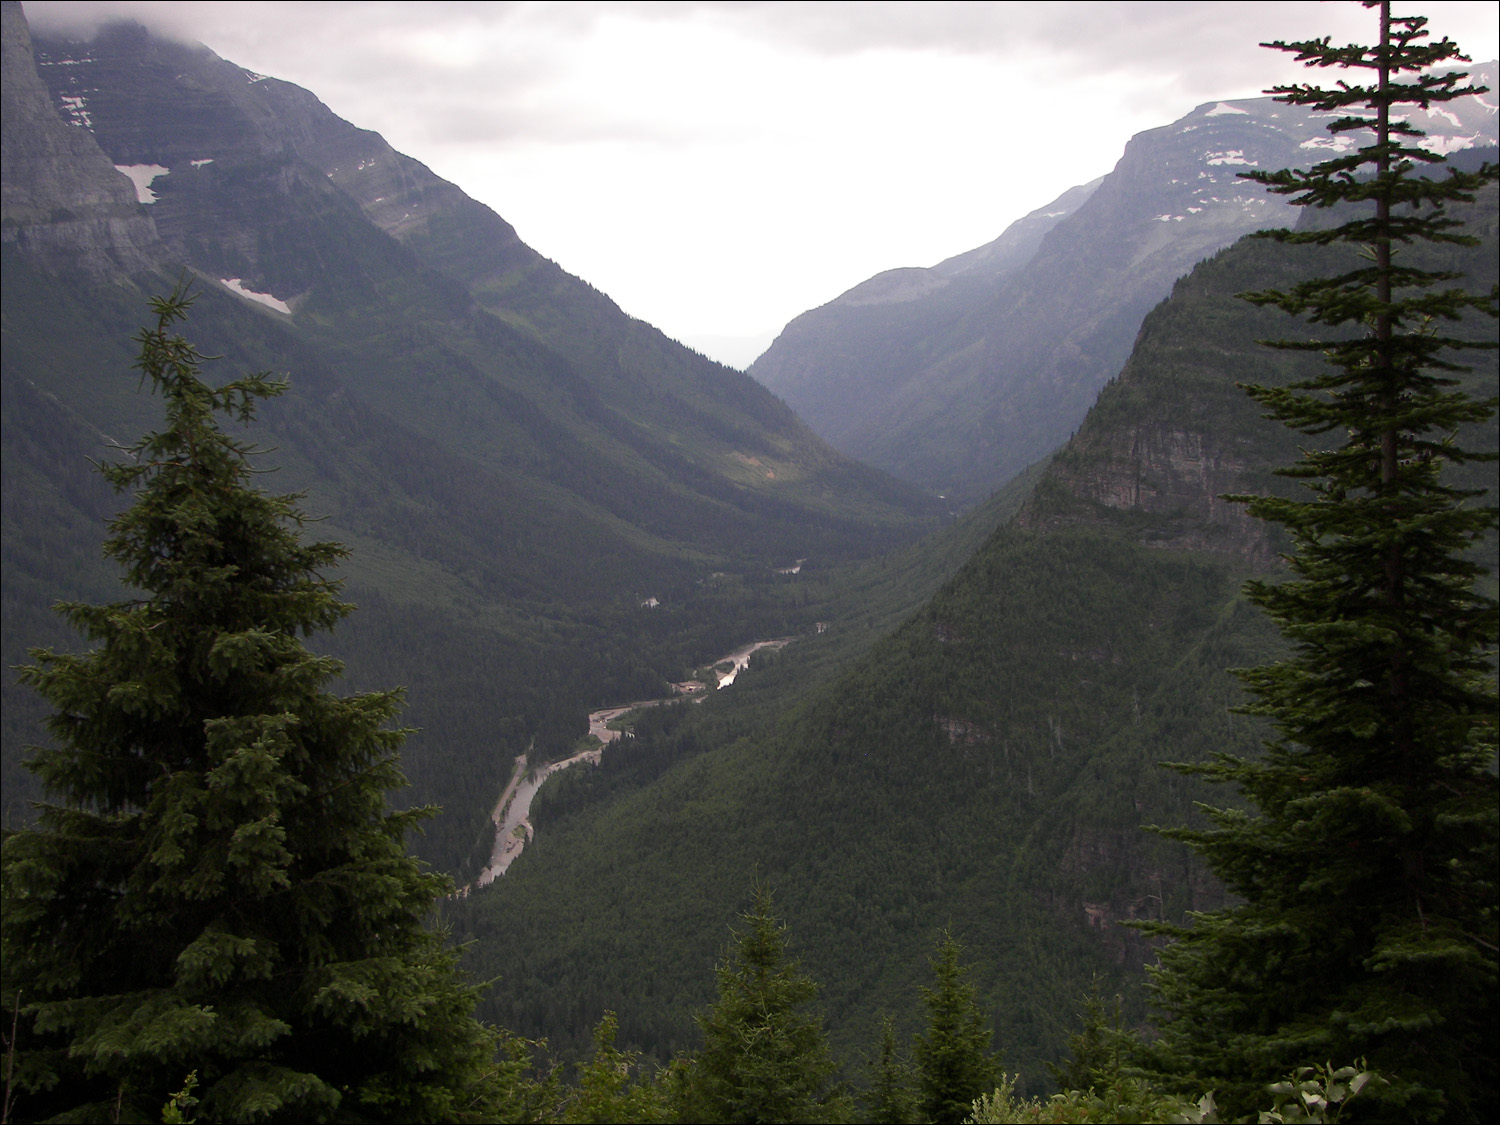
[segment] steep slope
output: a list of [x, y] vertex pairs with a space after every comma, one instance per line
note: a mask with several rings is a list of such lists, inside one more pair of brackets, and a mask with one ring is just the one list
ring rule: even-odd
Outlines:
[[[129, 440], [152, 424], [156, 405], [135, 395], [131, 340], [149, 293], [167, 290], [185, 270], [200, 293], [188, 334], [234, 367], [291, 372], [292, 391], [267, 409], [253, 435], [282, 470], [270, 487], [306, 489], [308, 509], [329, 518], [315, 531], [351, 545], [350, 590], [365, 607], [334, 640], [355, 685], [408, 684], [415, 726], [406, 759], [415, 798], [446, 807], [423, 847], [454, 869], [483, 844], [481, 826], [515, 754], [533, 743], [543, 757], [583, 729], [587, 707], [657, 691], [687, 668], [757, 635], [789, 631], [813, 610], [798, 606], [772, 571], [801, 557], [820, 569], [910, 540], [931, 522], [916, 493], [832, 451], [755, 382], [683, 349], [525, 247], [503, 221], [380, 140], [336, 118], [307, 91], [247, 72], [199, 47], [163, 41], [130, 24], [113, 26], [88, 43], [38, 38], [32, 69], [23, 12], [5, 4], [4, 575], [6, 664], [39, 641], [77, 645], [48, 623], [47, 604], [59, 597], [110, 597], [111, 578], [94, 560], [111, 500], [85, 469], [111, 439]], [[403, 176], [468, 257], [433, 251], [429, 227], [383, 226], [380, 200], [339, 183], [347, 153]], [[15, 768], [23, 743], [36, 740], [33, 704], [6, 684], [4, 759], [7, 816], [25, 815], [26, 780]], [[526, 317], [475, 297], [486, 270], [512, 277], [508, 298]]]
[[[93, 135], [117, 166], [158, 170], [144, 193], [156, 196], [150, 211], [173, 257], [214, 278], [239, 278], [242, 288], [288, 302], [298, 315], [328, 316], [342, 289], [362, 304], [381, 296], [374, 261], [391, 274], [420, 274], [412, 260], [473, 292], [485, 306], [561, 353], [600, 408], [623, 425], [622, 440], [683, 451], [697, 467], [771, 494], [798, 493], [803, 501], [821, 494], [822, 472], [859, 475], [858, 468], [812, 441], [787, 409], [743, 377], [705, 361], [623, 314], [605, 297], [520, 243], [510, 225], [371, 133], [342, 122], [305, 90], [245, 71], [205, 50], [154, 39], [141, 28], [117, 24], [89, 44], [40, 41], [40, 68], [59, 107], [86, 116]], [[864, 473], [866, 488], [890, 488]]]
[[[1035, 229], [1040, 216], [1059, 210], [1032, 257], [965, 284], [954, 273], [984, 248], [928, 270], [891, 271], [794, 320], [749, 372], [788, 401], [812, 427], [843, 450], [915, 483], [971, 503], [1067, 438], [1127, 356], [1142, 317], [1191, 266], [1249, 231], [1290, 222], [1284, 200], [1235, 179], [1238, 169], [1305, 165], [1330, 143], [1322, 117], [1266, 99], [1207, 103], [1171, 125], [1133, 137], [1114, 170], [1080, 201], [1071, 193], [1017, 224]], [[1494, 104], [1475, 97], [1417, 118], [1436, 148], [1449, 151], [1497, 141]], [[1475, 69], [1483, 83], [1495, 86], [1495, 63]]]
[[[1228, 669], [1274, 658], [1280, 640], [1237, 593], [1242, 578], [1273, 565], [1278, 543], [1220, 493], [1296, 487], [1270, 471], [1295, 459], [1301, 438], [1267, 422], [1235, 382], [1288, 380], [1317, 360], [1259, 347], [1257, 339], [1296, 332], [1280, 316], [1247, 306], [1236, 293], [1293, 280], [1330, 262], [1250, 239], [1199, 265], [1144, 322], [1130, 360], [1043, 475], [1027, 504], [926, 605], [843, 674], [792, 701], [802, 655], [794, 644], [745, 682], [775, 682], [785, 693], [776, 721], [734, 725], [732, 700], [655, 715], [591, 774], [568, 775], [538, 803], [535, 843], [502, 881], [466, 902], [460, 921], [484, 976], [500, 975], [493, 1012], [525, 1030], [579, 1047], [604, 1008], [620, 1012], [622, 1036], [665, 1055], [693, 1043], [689, 1011], [709, 997], [713, 956], [755, 873], [771, 882], [807, 968], [822, 982], [831, 1032], [849, 1060], [874, 1044], [880, 1011], [911, 1013], [938, 931], [948, 925], [963, 938], [1008, 1060], [1034, 1087], [1045, 1082], [1039, 1063], [1059, 1053], [1078, 997], [1095, 974], [1127, 998], [1127, 1018], [1142, 1019], [1141, 970], [1152, 950], [1119, 920], [1172, 917], [1219, 902], [1219, 891], [1181, 849], [1141, 831], [1142, 825], [1190, 823], [1201, 786], [1158, 768], [1158, 762], [1256, 750], [1259, 732], [1251, 719], [1229, 713], [1240, 692]], [[1493, 188], [1468, 218], [1484, 245], [1442, 257], [1483, 290], [1496, 280], [1496, 203]], [[1469, 378], [1481, 395], [1496, 391], [1494, 353]], [[1469, 329], [1493, 337], [1490, 321]]]
[[856, 402], [865, 394], [887, 399], [952, 347], [963, 348], [955, 336], [973, 310], [993, 299], [994, 290], [1034, 258], [1046, 234], [1087, 200], [1100, 182], [1070, 189], [1053, 202], [1014, 222], [997, 240], [928, 269], [906, 268], [886, 271], [788, 324], [775, 342], [749, 369], [753, 376], [791, 402], [819, 433], [839, 448], [852, 448], [870, 441], [871, 418]]
[[156, 237], [153, 221], [137, 204], [133, 185], [114, 170], [88, 130], [69, 128], [54, 110], [49, 92], [36, 71], [31, 41], [18, 5], [6, 5], [1, 33], [4, 79], [0, 84], [0, 118], [6, 123], [0, 145], [4, 244], [15, 244], [93, 274], [152, 267]]

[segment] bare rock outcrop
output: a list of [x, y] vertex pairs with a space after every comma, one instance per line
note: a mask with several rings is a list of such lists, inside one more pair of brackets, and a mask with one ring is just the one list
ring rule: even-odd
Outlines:
[[26, 18], [18, 1], [3, 2], [3, 74], [0, 78], [0, 160], [3, 164], [3, 194], [0, 199], [3, 238], [52, 269], [77, 270], [98, 278], [152, 268], [157, 263], [159, 242], [153, 220], [139, 201], [132, 181], [116, 169], [92, 136], [86, 108], [80, 105], [72, 123], [60, 117], [38, 72]]
[[1094, 509], [1105, 518], [1117, 514], [1134, 520], [1140, 541], [1152, 547], [1235, 554], [1258, 567], [1270, 565], [1277, 554], [1273, 529], [1248, 515], [1245, 505], [1225, 500], [1225, 494], [1245, 490], [1249, 462], [1229, 434], [1215, 435], [1159, 421], [1098, 435], [1102, 440], [1080, 442], [1079, 456], [1055, 469], [1054, 480], [1074, 496], [1076, 509]]

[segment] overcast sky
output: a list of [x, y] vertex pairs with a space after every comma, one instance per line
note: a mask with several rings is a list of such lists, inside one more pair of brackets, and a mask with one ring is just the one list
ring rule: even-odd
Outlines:
[[[55, 2], [26, 2], [32, 23], [52, 27], [108, 16], [135, 18], [160, 32], [200, 41], [236, 64], [307, 87], [345, 119], [372, 130], [505, 216], [528, 244], [613, 297], [626, 311], [715, 357], [742, 367], [792, 318], [885, 268], [929, 264], [991, 240], [1018, 216], [1111, 169], [1132, 133], [1171, 122], [1205, 101], [1254, 96], [1275, 82], [1301, 79], [1302, 69], [1258, 42], [1332, 35], [1336, 42], [1370, 41], [1375, 17], [1354, 3], [574, 3]], [[1423, 3], [1433, 33], [1454, 38], [1478, 62], [1500, 53], [1494, 3]]]

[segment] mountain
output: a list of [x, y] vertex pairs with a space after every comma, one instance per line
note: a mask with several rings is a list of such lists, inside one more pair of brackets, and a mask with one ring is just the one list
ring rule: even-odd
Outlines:
[[[1192, 266], [1250, 231], [1294, 221], [1285, 200], [1235, 178], [1239, 169], [1305, 166], [1351, 138], [1326, 135], [1326, 117], [1263, 98], [1206, 104], [1169, 126], [1136, 135], [1109, 176], [1076, 189], [1014, 224], [995, 242], [930, 268], [887, 271], [792, 321], [748, 371], [789, 403], [814, 429], [843, 451], [962, 504], [973, 502], [1065, 440], [1128, 356], [1142, 318]], [[1433, 148], [1449, 152], [1497, 141], [1496, 108], [1478, 95], [1416, 115]], [[1494, 88], [1498, 70], [1494, 62], [1475, 69], [1476, 78]]]
[[37, 73], [28, 29], [18, 7], [7, 4], [3, 24], [4, 79], [0, 89], [4, 126], [0, 149], [4, 169], [3, 186], [4, 241], [85, 273], [103, 277], [118, 270], [148, 269], [157, 264], [151, 255], [158, 240], [152, 217], [139, 206], [133, 184], [111, 167], [88, 129], [70, 128], [54, 109], [49, 92]]
[[[405, 755], [414, 800], [444, 806], [420, 847], [454, 871], [487, 854], [486, 817], [518, 753], [557, 754], [585, 730], [588, 707], [659, 693], [693, 667], [753, 638], [811, 628], [820, 574], [910, 541], [935, 524], [932, 504], [915, 491], [830, 449], [760, 384], [679, 346], [521, 243], [508, 223], [373, 134], [337, 118], [310, 93], [127, 23], [108, 26], [89, 42], [30, 34], [20, 5], [4, 3], [3, 429], [5, 664], [22, 664], [28, 644], [76, 646], [47, 608], [57, 598], [119, 598], [117, 580], [98, 558], [104, 520], [118, 506], [87, 464], [154, 425], [158, 405], [137, 393], [131, 337], [148, 313], [146, 297], [189, 279], [198, 296], [187, 334], [226, 369], [290, 372], [291, 391], [265, 408], [251, 438], [267, 448], [268, 488], [305, 491], [315, 533], [350, 545], [349, 594], [363, 607], [330, 642], [356, 687], [407, 685], [413, 734]], [[4, 782], [7, 819], [22, 817], [33, 790], [17, 763], [40, 718], [28, 692], [4, 687]], [[775, 573], [801, 558], [807, 580], [796, 590]]]
[[[653, 712], [593, 770], [572, 771], [547, 786], [532, 809], [537, 838], [504, 878], [468, 899], [454, 917], [483, 978], [498, 978], [490, 1013], [565, 1050], [582, 1049], [604, 1009], [619, 1012], [621, 1039], [665, 1057], [694, 1044], [690, 1012], [711, 999], [713, 960], [755, 877], [771, 885], [802, 964], [820, 983], [831, 1039], [851, 1063], [876, 1043], [881, 1013], [895, 1013], [911, 1034], [929, 958], [943, 929], [960, 936], [1011, 1071], [1034, 1091], [1047, 1086], [1041, 1063], [1059, 1057], [1091, 979], [1123, 998], [1127, 1022], [1144, 1023], [1143, 966], [1153, 960], [1152, 945], [1120, 921], [1181, 917], [1222, 903], [1222, 891], [1185, 849], [1141, 829], [1194, 823], [1196, 800], [1234, 801], [1159, 764], [1256, 751], [1264, 732], [1255, 719], [1229, 711], [1243, 696], [1229, 669], [1265, 663], [1282, 651], [1280, 637], [1238, 591], [1245, 577], [1273, 572], [1284, 542], [1221, 495], [1302, 487], [1275, 474], [1309, 439], [1269, 422], [1237, 382], [1283, 383], [1319, 369], [1316, 355], [1263, 348], [1257, 340], [1297, 335], [1297, 324], [1236, 294], [1348, 267], [1354, 256], [1245, 239], [1196, 266], [1144, 320], [1129, 358], [1021, 504], [926, 603], [868, 649], [829, 673], [840, 637], [862, 625], [857, 603], [831, 615], [825, 633], [790, 646], [744, 674], [740, 699]], [[1482, 245], [1410, 251], [1423, 267], [1462, 269], [1477, 292], [1497, 281], [1497, 200], [1494, 185], [1462, 216]], [[1465, 379], [1480, 398], [1497, 392], [1496, 353], [1483, 353]], [[1473, 465], [1455, 483], [1493, 488], [1489, 466]], [[1495, 448], [1493, 426], [1466, 435], [1476, 448]], [[1482, 317], [1461, 330], [1493, 340], [1494, 322]]]

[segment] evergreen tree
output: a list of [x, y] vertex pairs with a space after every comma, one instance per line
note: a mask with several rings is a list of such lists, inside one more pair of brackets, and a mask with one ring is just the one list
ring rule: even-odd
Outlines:
[[1123, 1025], [1123, 997], [1116, 995], [1111, 1006], [1104, 998], [1099, 979], [1095, 977], [1083, 999], [1084, 1006], [1079, 1030], [1068, 1036], [1069, 1058], [1063, 1064], [1047, 1063], [1048, 1071], [1061, 1089], [1085, 1091], [1091, 1089], [1107, 1090], [1120, 1086], [1124, 1079], [1127, 1061], [1138, 1046], [1136, 1039]]
[[1321, 341], [1275, 344], [1323, 352], [1330, 364], [1319, 376], [1286, 388], [1248, 387], [1272, 417], [1309, 435], [1330, 435], [1342, 444], [1310, 452], [1283, 474], [1305, 482], [1311, 496], [1242, 498], [1255, 516], [1282, 524], [1294, 541], [1290, 580], [1250, 582], [1246, 592], [1276, 622], [1293, 648], [1287, 660], [1241, 673], [1253, 700], [1247, 711], [1269, 718], [1277, 736], [1255, 761], [1223, 756], [1195, 771], [1240, 786], [1250, 810], [1209, 809], [1209, 829], [1168, 833], [1192, 843], [1242, 902], [1185, 928], [1158, 927], [1178, 940], [1163, 952], [1153, 990], [1163, 1016], [1158, 1064], [1186, 1085], [1217, 1086], [1230, 1113], [1248, 1112], [1265, 1084], [1302, 1064], [1363, 1058], [1390, 1078], [1383, 1111], [1404, 1117], [1476, 1120], [1496, 1114], [1497, 870], [1496, 700], [1492, 659], [1497, 629], [1496, 602], [1475, 592], [1472, 549], [1495, 523], [1496, 511], [1443, 480], [1444, 465], [1494, 458], [1462, 449], [1455, 433], [1494, 414], [1494, 401], [1476, 402], [1458, 390], [1454, 349], [1496, 346], [1468, 341], [1450, 326], [1464, 317], [1496, 316], [1496, 302], [1450, 285], [1458, 275], [1415, 268], [1412, 243], [1470, 243], [1444, 211], [1497, 179], [1493, 164], [1472, 175], [1429, 168], [1443, 159], [1420, 146], [1421, 133], [1398, 117], [1402, 106], [1427, 108], [1473, 92], [1461, 73], [1431, 69], [1463, 58], [1451, 41], [1427, 43], [1422, 17], [1392, 17], [1381, 3], [1379, 45], [1334, 47], [1326, 40], [1268, 44], [1314, 66], [1344, 68], [1357, 76], [1330, 89], [1298, 84], [1271, 90], [1283, 101], [1337, 115], [1329, 130], [1359, 144], [1308, 170], [1249, 174], [1302, 206], [1333, 210], [1326, 221], [1268, 235], [1292, 246], [1358, 247], [1364, 254], [1340, 274], [1246, 296], [1323, 326]]
[[47, 727], [56, 744], [29, 760], [48, 796], [35, 829], [6, 835], [3, 846], [3, 979], [6, 1031], [14, 1028], [7, 1112], [21, 1119], [152, 1120], [195, 1095], [198, 1120], [449, 1120], [493, 1113], [506, 1093], [494, 1069], [494, 1037], [471, 1016], [475, 997], [427, 920], [450, 883], [407, 856], [405, 838], [425, 812], [391, 812], [386, 796], [405, 783], [398, 766], [397, 691], [340, 697], [326, 689], [341, 667], [305, 648], [300, 638], [332, 627], [351, 610], [326, 574], [346, 553], [334, 543], [303, 544], [297, 496], [271, 496], [252, 486], [252, 447], [220, 431], [216, 414], [248, 423], [258, 401], [283, 389], [263, 376], [247, 376], [213, 389], [200, 378], [201, 355], [172, 329], [191, 304], [183, 289], [152, 302], [157, 324], [139, 334], [141, 379], [165, 399], [166, 424], [100, 471], [134, 502], [111, 523], [105, 549], [137, 596], [110, 605], [61, 605], [63, 615], [93, 642], [82, 656], [38, 650], [21, 675], [53, 705]]
[[594, 1052], [588, 1062], [579, 1064], [579, 1083], [562, 1104], [559, 1121], [581, 1125], [616, 1122], [650, 1123], [670, 1121], [668, 1101], [662, 1085], [640, 1075], [640, 1056], [638, 1052], [620, 1050], [615, 1044], [619, 1022], [613, 1011], [606, 1013], [594, 1032]]
[[873, 1080], [870, 1091], [868, 1120], [874, 1125], [908, 1125], [916, 1120], [915, 1077], [911, 1066], [901, 1055], [897, 1046], [893, 1020], [887, 1015], [882, 1018], [880, 1042], [873, 1068]]
[[819, 1016], [808, 1010], [816, 997], [817, 985], [787, 954], [785, 927], [776, 919], [769, 890], [758, 885], [733, 950], [717, 968], [718, 1001], [698, 1018], [705, 1045], [686, 1069], [680, 1119], [703, 1122], [821, 1122], [847, 1120], [852, 1108], [846, 1092], [833, 1081], [836, 1068]]
[[934, 987], [922, 989], [929, 1028], [917, 1036], [914, 1046], [918, 1075], [920, 1120], [941, 1124], [963, 1122], [971, 1113], [973, 1100], [995, 1089], [1000, 1065], [992, 1050], [990, 1020], [978, 1005], [975, 986], [967, 980], [967, 971], [961, 962], [962, 945], [946, 931], [931, 963], [935, 978]]

